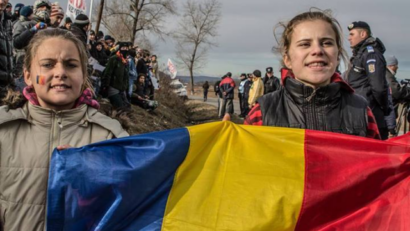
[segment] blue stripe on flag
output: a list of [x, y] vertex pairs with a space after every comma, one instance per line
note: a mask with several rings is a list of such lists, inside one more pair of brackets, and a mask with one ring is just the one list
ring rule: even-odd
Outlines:
[[54, 151], [51, 161], [49, 174], [47, 216], [47, 230], [51, 231], [106, 230], [160, 230], [167, 200], [171, 189], [176, 171], [185, 158], [189, 148], [189, 131], [185, 128], [166, 131], [106, 141], [86, 146], [82, 148], [70, 149], [63, 151]]

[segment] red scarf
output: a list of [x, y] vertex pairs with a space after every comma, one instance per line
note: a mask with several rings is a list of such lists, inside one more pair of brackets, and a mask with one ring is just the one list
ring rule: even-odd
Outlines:
[[120, 52], [119, 50], [116, 54], [118, 58], [119, 57], [121, 59], [123, 64], [126, 65], [129, 63], [127, 61]]
[[[83, 91], [83, 92], [79, 98], [77, 99], [73, 108], [76, 108], [84, 104], [88, 105], [96, 109], [99, 109], [100, 107], [99, 103], [94, 99], [93, 98], [92, 91], [88, 88]], [[28, 101], [34, 105], [39, 106], [40, 106], [37, 95], [36, 94], [33, 87], [32, 86], [28, 86], [24, 88], [23, 93], [23, 94]]]

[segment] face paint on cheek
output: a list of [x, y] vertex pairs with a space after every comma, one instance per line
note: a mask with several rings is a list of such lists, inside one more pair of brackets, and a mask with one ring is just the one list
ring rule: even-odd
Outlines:
[[41, 75], [37, 75], [36, 79], [36, 83], [40, 85], [45, 85], [46, 83], [46, 77]]

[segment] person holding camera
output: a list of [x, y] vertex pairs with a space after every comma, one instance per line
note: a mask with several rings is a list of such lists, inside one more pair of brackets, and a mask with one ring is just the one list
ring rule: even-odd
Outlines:
[[386, 77], [387, 81], [389, 84], [391, 89], [393, 101], [393, 104], [395, 108], [396, 114], [397, 115], [397, 107], [400, 102], [405, 102], [409, 101], [410, 103], [410, 88], [406, 86], [409, 82], [409, 80], [405, 81], [404, 80], [405, 85], [402, 85], [397, 81], [396, 74], [398, 70], [398, 61], [396, 57], [394, 56], [387, 56], [386, 59], [387, 68], [386, 73]]

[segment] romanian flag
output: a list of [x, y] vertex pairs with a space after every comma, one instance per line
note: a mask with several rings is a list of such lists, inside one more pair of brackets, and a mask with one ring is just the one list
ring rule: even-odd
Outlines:
[[256, 230], [265, 231], [318, 230], [391, 231], [410, 230], [410, 137], [406, 135], [387, 142], [334, 133], [297, 129], [236, 125], [229, 122], [219, 122], [190, 127], [111, 140], [74, 149], [54, 152], [50, 167], [47, 213], [47, 231], [80, 231], [84, 230], [103, 231], [159, 230], [170, 231], [241, 231]]

